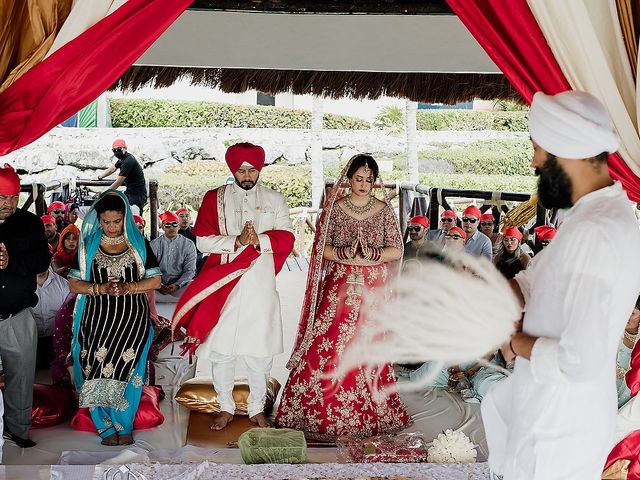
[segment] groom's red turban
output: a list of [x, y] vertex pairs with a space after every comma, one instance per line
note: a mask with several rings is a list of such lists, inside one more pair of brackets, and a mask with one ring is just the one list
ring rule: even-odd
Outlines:
[[263, 168], [265, 161], [265, 153], [262, 147], [248, 143], [238, 143], [228, 148], [225, 155], [226, 162], [232, 173], [237, 172], [241, 167], [245, 163], [252, 166], [259, 171]]

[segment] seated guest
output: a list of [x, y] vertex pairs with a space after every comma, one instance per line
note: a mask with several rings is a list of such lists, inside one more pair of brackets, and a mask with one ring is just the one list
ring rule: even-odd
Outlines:
[[151, 247], [158, 261], [162, 275], [162, 283], [155, 300], [159, 303], [175, 303], [178, 299], [186, 286], [194, 279], [196, 271], [196, 260], [197, 256], [195, 244], [183, 236], [178, 234], [179, 218], [172, 212], [166, 212], [161, 215], [162, 228], [165, 233], [151, 242]]
[[75, 225], [71, 224], [61, 231], [59, 245], [52, 259], [52, 265], [55, 272], [62, 277], [67, 278], [70, 269], [74, 262], [78, 247], [78, 240], [80, 233], [79, 229]]
[[65, 205], [65, 211], [63, 219], [63, 224], [65, 228], [69, 225], [75, 224], [78, 219], [79, 207], [77, 203], [71, 203]]
[[505, 230], [502, 242], [502, 249], [494, 261], [497, 268], [508, 280], [514, 278], [517, 273], [527, 268], [531, 259], [532, 258], [521, 250], [521, 243], [523, 236], [521, 232], [516, 227], [512, 227]]
[[33, 309], [33, 316], [36, 323], [38, 334], [38, 341], [36, 363], [37, 368], [48, 368], [51, 361], [54, 357], [53, 350], [53, 338], [56, 316], [69, 293], [69, 288], [68, 281], [53, 271], [53, 267], [49, 267], [47, 270], [37, 275], [37, 283], [36, 294], [38, 298], [38, 302]]
[[492, 254], [494, 259], [501, 249], [502, 235], [498, 232], [494, 232], [495, 226], [495, 219], [492, 213], [484, 213], [480, 218], [479, 226], [479, 230], [484, 234], [491, 240], [492, 246]]
[[49, 244], [54, 253], [57, 249], [59, 244], [59, 240], [60, 236], [57, 229], [56, 219], [50, 215], [43, 215], [41, 218], [45, 231], [45, 235]]
[[[489, 362], [492, 366], [482, 366], [471, 380], [472, 388], [476, 399], [481, 402], [486, 394], [493, 385], [507, 377], [504, 369], [512, 373], [514, 365], [515, 357], [507, 344], [494, 355]], [[500, 367], [504, 370], [499, 370], [493, 367], [494, 366]]]
[[427, 241], [425, 237], [428, 230], [429, 222], [425, 216], [415, 216], [409, 220], [407, 228], [409, 235], [410, 241], [405, 244], [403, 258], [403, 270], [408, 261], [416, 260], [421, 250], [429, 249], [430, 242]]
[[133, 215], [133, 218], [136, 226], [140, 233], [144, 236], [144, 231], [146, 224], [146, 222], [142, 216], [137, 215]]
[[541, 248], [545, 248], [556, 235], [557, 231], [554, 227], [547, 225], [544, 225], [533, 228], [536, 235], [536, 239], [540, 242]]
[[66, 208], [64, 203], [60, 201], [53, 201], [47, 208], [47, 215], [51, 215], [55, 220], [58, 231], [61, 231], [64, 227], [64, 217]]
[[196, 267], [198, 273], [206, 260], [206, 258], [201, 251], [197, 249], [196, 240], [196, 236], [193, 234], [190, 215], [190, 211], [186, 207], [182, 207], [175, 212], [179, 219], [179, 229], [178, 233], [184, 236], [193, 242], [196, 247], [197, 258], [196, 263]]
[[616, 381], [617, 385], [618, 403], [618, 408], [622, 407], [630, 398], [631, 394], [630, 390], [625, 380], [625, 376], [630, 367], [632, 353], [638, 338], [638, 333], [640, 321], [640, 297], [638, 297], [634, 308], [626, 325], [622, 341], [620, 344], [617, 355]]
[[454, 211], [450, 210], [445, 210], [440, 216], [441, 228], [429, 231], [426, 237], [429, 241], [436, 243], [444, 243], [444, 237], [447, 232], [451, 227], [456, 226], [457, 217]]
[[480, 210], [475, 205], [470, 205], [463, 211], [462, 220], [462, 227], [466, 234], [467, 238], [465, 245], [465, 251], [470, 254], [477, 257], [484, 257], [491, 261], [493, 252], [491, 241], [487, 236], [478, 230], [478, 223], [481, 216], [482, 216]]

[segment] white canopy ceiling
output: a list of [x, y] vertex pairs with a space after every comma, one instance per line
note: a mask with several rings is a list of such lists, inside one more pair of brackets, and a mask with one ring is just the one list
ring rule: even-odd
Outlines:
[[194, 67], [337, 71], [499, 73], [498, 69], [455, 15], [354, 15], [195, 11], [187, 10], [135, 64]]

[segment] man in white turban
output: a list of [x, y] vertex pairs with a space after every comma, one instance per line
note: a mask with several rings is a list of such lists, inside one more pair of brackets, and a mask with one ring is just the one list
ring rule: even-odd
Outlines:
[[490, 390], [482, 404], [482, 414], [488, 442], [490, 468], [506, 480], [599, 480], [603, 466], [612, 447], [616, 410], [616, 353], [618, 344], [640, 288], [640, 233], [628, 199], [620, 184], [611, 179], [607, 166], [607, 156], [617, 150], [619, 141], [605, 108], [595, 97], [583, 92], [564, 92], [553, 96], [537, 93], [534, 97], [529, 116], [529, 128], [534, 150], [532, 166], [539, 177], [538, 194], [544, 207], [568, 209], [565, 220], [552, 243], [540, 253], [536, 262], [514, 278], [513, 287], [522, 300], [525, 312], [522, 330], [514, 334], [509, 345], [517, 357], [513, 375]]

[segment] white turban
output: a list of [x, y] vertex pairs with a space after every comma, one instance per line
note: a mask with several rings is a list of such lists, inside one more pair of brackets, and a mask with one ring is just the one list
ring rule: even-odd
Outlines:
[[547, 95], [541, 92], [536, 93], [533, 98], [528, 121], [531, 139], [546, 151], [560, 158], [575, 159], [591, 158], [603, 152], [614, 153], [619, 147], [619, 138], [613, 126], [608, 113], [600, 101], [588, 93], [579, 91], [568, 91], [553, 95]]

